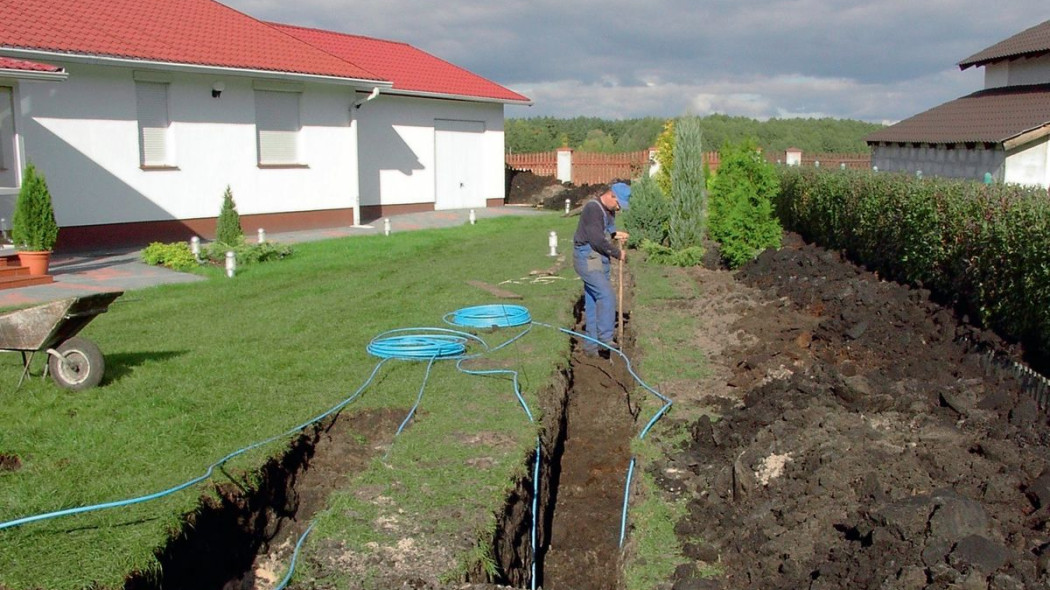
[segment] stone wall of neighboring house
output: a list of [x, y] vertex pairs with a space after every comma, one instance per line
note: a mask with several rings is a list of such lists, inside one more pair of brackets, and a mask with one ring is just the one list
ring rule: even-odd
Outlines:
[[983, 179], [986, 173], [991, 173], [994, 180], [1003, 180], [1006, 155], [1002, 149], [987, 149], [982, 146], [971, 148], [963, 146], [953, 146], [952, 150], [945, 146], [927, 145], [923, 144], [918, 146], [906, 145], [873, 145], [873, 164], [879, 171], [915, 173], [920, 171], [925, 175], [931, 175], [956, 178]]

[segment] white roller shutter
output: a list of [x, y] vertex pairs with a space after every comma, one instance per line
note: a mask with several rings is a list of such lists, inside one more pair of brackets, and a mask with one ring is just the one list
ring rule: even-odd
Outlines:
[[172, 165], [169, 147], [169, 140], [170, 120], [168, 110], [168, 84], [153, 82], [136, 82], [137, 108], [138, 112], [140, 155], [140, 162], [142, 166], [165, 166]]
[[259, 165], [293, 165], [300, 164], [298, 152], [298, 140], [300, 128], [299, 92], [291, 92], [256, 90], [255, 97]]

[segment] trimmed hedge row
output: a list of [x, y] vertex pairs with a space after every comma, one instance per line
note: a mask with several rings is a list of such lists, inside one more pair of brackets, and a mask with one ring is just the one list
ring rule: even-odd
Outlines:
[[1025, 343], [1033, 352], [1050, 353], [1050, 200], [1046, 189], [938, 178], [916, 178], [909, 175], [864, 171], [779, 167], [780, 190], [776, 210], [784, 226], [825, 247], [844, 250], [850, 257], [889, 279], [925, 287], [1002, 335]]

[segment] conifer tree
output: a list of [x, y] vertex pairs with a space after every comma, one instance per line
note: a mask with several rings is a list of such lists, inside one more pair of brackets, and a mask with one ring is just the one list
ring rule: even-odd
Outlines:
[[235, 246], [241, 244], [244, 240], [244, 236], [240, 221], [233, 198], [231, 188], [227, 186], [224, 193], [222, 207], [217, 221], [216, 234], [216, 241], [227, 246]]
[[703, 168], [702, 135], [700, 120], [696, 117], [686, 117], [678, 120], [675, 125], [674, 166], [671, 172], [671, 203], [672, 207], [669, 230], [669, 244], [673, 250], [682, 250], [693, 247], [702, 248], [705, 231], [707, 211], [707, 198]]

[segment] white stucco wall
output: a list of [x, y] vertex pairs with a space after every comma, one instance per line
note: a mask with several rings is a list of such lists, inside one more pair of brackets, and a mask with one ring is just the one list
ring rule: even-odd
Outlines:
[[984, 67], [984, 89], [1008, 86], [1050, 83], [1050, 54], [1033, 58], [1023, 58], [991, 64]]
[[[217, 217], [223, 192], [230, 185], [240, 214], [309, 211], [352, 207], [357, 185], [356, 154], [349, 114], [354, 89], [345, 86], [305, 84], [300, 103], [300, 159], [306, 168], [263, 169], [257, 165], [254, 93], [250, 77], [170, 73], [169, 98], [174, 170], [144, 170], [140, 168], [135, 85], [131, 68], [55, 63], [67, 69], [70, 78], [61, 83], [21, 81], [19, 130], [26, 154], [46, 176], [54, 200], [57, 220], [62, 226]], [[218, 80], [226, 84], [220, 98], [212, 98], [210, 87]]]
[[505, 198], [504, 161], [504, 130], [503, 105], [498, 103], [478, 103], [380, 94], [377, 98], [362, 105], [354, 114], [359, 136], [360, 154], [359, 159], [361, 202], [363, 206], [435, 203], [435, 120], [470, 121], [483, 122], [485, 130], [482, 136], [482, 155], [476, 166], [482, 193], [486, 199]]
[[1035, 185], [1050, 189], [1050, 146], [1050, 138], [1044, 138], [1039, 141], [1021, 147], [1007, 153], [1004, 180], [1006, 182], [1027, 185]]
[[996, 180], [1002, 180], [1005, 154], [1002, 150], [986, 149], [979, 147], [968, 149], [964, 146], [956, 146], [953, 150], [942, 146], [901, 146], [895, 145], [883, 146], [875, 145], [873, 149], [873, 164], [879, 171], [916, 173], [921, 170], [924, 176], [937, 176], [957, 178], [983, 179], [986, 172], [990, 172]]

